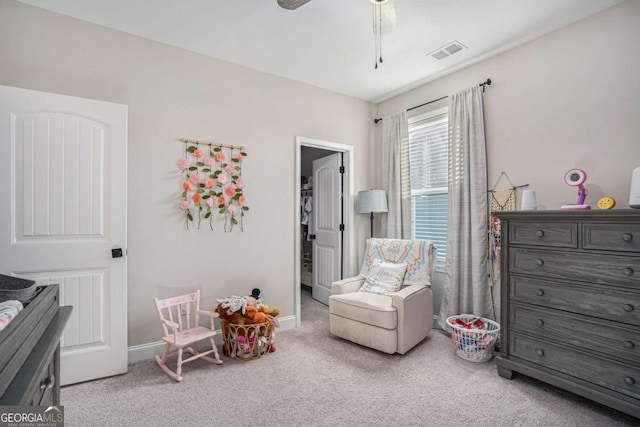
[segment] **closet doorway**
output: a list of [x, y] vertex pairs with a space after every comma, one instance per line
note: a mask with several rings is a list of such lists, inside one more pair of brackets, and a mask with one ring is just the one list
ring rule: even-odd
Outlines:
[[353, 146], [301, 137], [297, 137], [296, 186], [296, 237], [295, 264], [296, 268], [295, 289], [296, 324], [300, 325], [301, 315], [301, 294], [310, 290], [313, 298], [327, 305], [330, 294], [331, 283], [344, 277], [349, 277], [351, 263], [348, 255], [353, 243], [353, 216], [351, 207], [353, 194], [352, 181]]

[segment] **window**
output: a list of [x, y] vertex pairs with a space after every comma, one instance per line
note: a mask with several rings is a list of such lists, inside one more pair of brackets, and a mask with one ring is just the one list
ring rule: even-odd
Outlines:
[[437, 255], [439, 263], [443, 263], [446, 257], [448, 201], [448, 110], [446, 107], [409, 119], [409, 151], [412, 212], [412, 238], [429, 240], [433, 242], [438, 251]]

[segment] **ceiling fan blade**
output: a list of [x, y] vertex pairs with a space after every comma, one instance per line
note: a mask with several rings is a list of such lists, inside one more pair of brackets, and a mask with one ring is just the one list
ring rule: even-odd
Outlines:
[[278, 3], [281, 7], [289, 10], [293, 10], [305, 4], [311, 0], [277, 0]]

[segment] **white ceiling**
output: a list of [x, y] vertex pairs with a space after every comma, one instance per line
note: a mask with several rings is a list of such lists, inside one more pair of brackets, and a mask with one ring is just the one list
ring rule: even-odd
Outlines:
[[[313, 0], [293, 11], [280, 8], [275, 0], [19, 0], [25, 3], [168, 44], [280, 76], [307, 83], [368, 101], [378, 102], [525, 42], [619, 3], [624, 0], [394, 0], [397, 24], [391, 32], [383, 25], [382, 45], [383, 63], [375, 70], [372, 6], [369, 0]], [[427, 54], [456, 39], [468, 48], [439, 62]]]

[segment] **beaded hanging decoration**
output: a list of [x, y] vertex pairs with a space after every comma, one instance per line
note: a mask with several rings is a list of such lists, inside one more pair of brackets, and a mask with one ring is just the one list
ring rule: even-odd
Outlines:
[[[489, 233], [489, 252], [488, 256], [489, 262], [489, 272], [491, 286], [500, 279], [500, 262], [501, 240], [500, 218], [490, 214], [491, 212], [508, 211], [512, 211], [516, 210], [516, 188], [510, 180], [507, 174], [503, 171], [491, 190], [489, 190], [490, 196], [490, 209], [488, 233]], [[506, 179], [510, 186], [509, 188], [501, 190], [495, 190], [502, 177]]]

